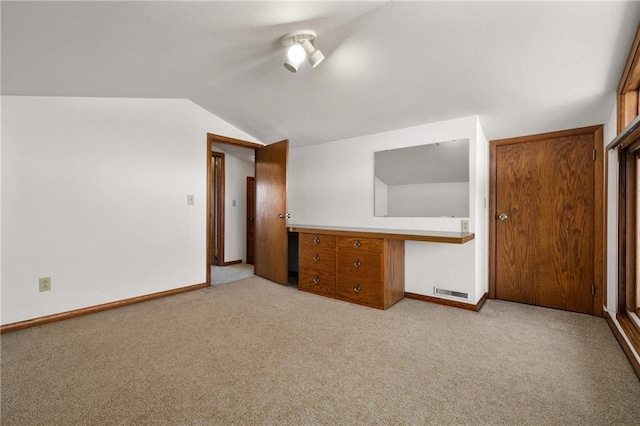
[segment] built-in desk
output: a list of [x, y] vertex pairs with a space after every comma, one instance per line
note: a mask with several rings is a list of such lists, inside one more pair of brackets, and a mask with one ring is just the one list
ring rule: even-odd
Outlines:
[[405, 240], [455, 244], [463, 244], [474, 239], [474, 234], [446, 232], [395, 230], [363, 228], [329, 227], [298, 225], [291, 225], [288, 231], [298, 233], [299, 274], [298, 283], [300, 290], [309, 292], [381, 309], [386, 309], [396, 303], [404, 297], [404, 244]]

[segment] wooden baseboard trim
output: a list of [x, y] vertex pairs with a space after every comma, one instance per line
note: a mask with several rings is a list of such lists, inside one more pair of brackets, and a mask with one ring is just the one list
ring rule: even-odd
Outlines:
[[227, 266], [237, 264], [241, 264], [242, 262], [241, 258], [240, 260], [237, 260], [226, 262], [225, 261], [223, 266]]
[[405, 297], [412, 299], [453, 307], [469, 310], [477, 312], [481, 309], [488, 297], [488, 293], [485, 293], [481, 298], [476, 304], [472, 304], [454, 301], [447, 299], [440, 298], [412, 293], [405, 292]]
[[60, 313], [19, 322], [4, 325], [0, 326], [0, 334], [16, 331], [32, 327], [95, 313], [117, 308], [138, 303], [160, 298], [179, 294], [208, 287], [207, 282], [165, 291], [151, 294], [98, 305]]
[[[609, 312], [605, 311], [604, 316], [609, 326], [621, 347], [623, 351], [627, 357], [632, 367], [639, 379], [640, 379], [640, 364], [634, 354], [629, 345], [627, 340], [622, 334], [616, 323]], [[621, 328], [625, 329], [624, 327], [621, 323]]]

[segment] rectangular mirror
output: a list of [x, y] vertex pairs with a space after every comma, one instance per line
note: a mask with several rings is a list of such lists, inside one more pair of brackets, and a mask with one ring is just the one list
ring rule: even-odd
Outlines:
[[374, 193], [374, 215], [381, 217], [469, 217], [469, 139], [456, 140], [377, 152], [374, 153], [375, 164]]

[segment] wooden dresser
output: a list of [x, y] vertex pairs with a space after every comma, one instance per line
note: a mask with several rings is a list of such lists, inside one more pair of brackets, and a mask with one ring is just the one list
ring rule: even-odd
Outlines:
[[302, 232], [299, 235], [299, 289], [385, 310], [404, 297], [404, 240], [345, 236]]
[[289, 231], [298, 233], [299, 279], [298, 284], [300, 290], [381, 309], [386, 309], [404, 298], [405, 284], [405, 240], [462, 244], [473, 239], [475, 235], [449, 232], [405, 231], [347, 228], [335, 228], [300, 226], [290, 226]]

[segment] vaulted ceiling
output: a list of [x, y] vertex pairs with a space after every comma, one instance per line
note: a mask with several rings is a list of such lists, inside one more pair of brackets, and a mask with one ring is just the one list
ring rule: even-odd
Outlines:
[[[640, 2], [188, 2], [1, 2], [2, 69], [1, 88], [3, 95], [187, 98], [266, 143], [288, 138], [295, 147], [478, 114], [488, 139], [494, 139], [603, 123], [607, 121], [613, 105], [613, 96], [640, 17]], [[318, 33], [317, 44], [327, 59], [314, 70], [305, 63], [296, 75], [283, 68], [285, 50], [278, 41], [283, 34], [300, 29], [312, 29]]]

